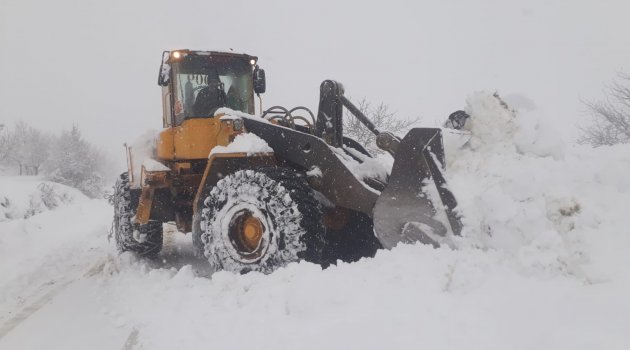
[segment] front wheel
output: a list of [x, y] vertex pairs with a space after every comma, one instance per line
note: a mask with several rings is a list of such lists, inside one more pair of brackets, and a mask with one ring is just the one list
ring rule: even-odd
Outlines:
[[119, 252], [131, 251], [135, 252], [141, 256], [152, 257], [156, 256], [162, 248], [163, 240], [162, 223], [157, 221], [150, 221], [147, 224], [139, 225], [133, 222], [139, 199], [139, 192], [131, 190], [129, 182], [128, 173], [122, 173], [116, 183], [112, 201], [114, 206], [114, 222], [115, 238]]
[[224, 270], [240, 273], [255, 271], [270, 273], [277, 268], [302, 259], [320, 264], [322, 252], [324, 232], [320, 205], [313, 195], [313, 191], [306, 182], [303, 175], [290, 168], [269, 167], [256, 170], [240, 170], [220, 180], [205, 200], [201, 215], [200, 234], [199, 244], [202, 244], [204, 253], [215, 270]]

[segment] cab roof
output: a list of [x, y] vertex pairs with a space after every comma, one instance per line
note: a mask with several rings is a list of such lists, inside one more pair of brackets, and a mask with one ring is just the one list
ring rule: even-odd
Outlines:
[[239, 57], [248, 60], [252, 60], [257, 61], [259, 57], [255, 56], [249, 55], [245, 53], [240, 53], [232, 51], [233, 50], [227, 51], [209, 51], [199, 50], [181, 49], [176, 50], [172, 50], [168, 52], [172, 58], [172, 53], [179, 52], [186, 55], [211, 56], [220, 56]]

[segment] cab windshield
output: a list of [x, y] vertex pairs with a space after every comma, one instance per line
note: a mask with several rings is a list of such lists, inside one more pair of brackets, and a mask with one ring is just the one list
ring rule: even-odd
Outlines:
[[216, 110], [221, 107], [225, 107], [252, 114], [253, 103], [252, 98], [252, 73], [251, 66], [247, 60], [239, 58], [220, 56], [194, 55], [190, 54], [186, 56], [179, 62], [172, 65], [174, 74], [173, 85], [174, 109], [177, 126], [185, 119], [192, 118], [202, 118], [213, 117]]

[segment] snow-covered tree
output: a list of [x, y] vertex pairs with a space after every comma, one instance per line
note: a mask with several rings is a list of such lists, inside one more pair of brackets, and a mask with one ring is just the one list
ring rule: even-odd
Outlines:
[[52, 141], [51, 136], [45, 134], [22, 121], [16, 123], [12, 130], [5, 127], [0, 129], [0, 162], [9, 165], [19, 167], [19, 175], [38, 175], [48, 156], [48, 151]]
[[4, 166], [15, 166], [21, 175], [44, 175], [47, 179], [77, 188], [89, 196], [94, 197], [100, 196], [103, 192], [103, 183], [104, 176], [108, 176], [109, 160], [104, 154], [82, 138], [80, 130], [76, 125], [57, 136], [45, 133], [20, 120], [11, 129], [0, 123], [0, 164]]
[[53, 139], [49, 136], [23, 122], [18, 122], [15, 127], [14, 132], [14, 138], [16, 145], [12, 157], [14, 161], [20, 167], [20, 175], [38, 175], [43, 165], [48, 158], [50, 147]]
[[589, 102], [585, 102], [591, 113], [591, 121], [589, 125], [581, 128], [583, 133], [577, 142], [584, 144], [589, 144], [593, 146], [611, 145], [621, 143], [626, 143], [630, 141], [630, 75], [626, 74], [620, 74], [618, 78], [606, 89], [607, 97], [603, 101]]
[[[374, 107], [364, 98], [359, 102], [357, 106], [361, 112], [369, 118], [380, 131], [390, 131], [397, 135], [405, 132], [414, 125], [419, 122], [420, 118], [410, 119], [401, 119], [397, 118], [394, 112], [391, 112], [386, 104], [381, 103]], [[356, 140], [362, 145], [366, 147], [371, 153], [385, 153], [381, 149], [376, 146], [375, 135], [356, 118], [350, 113], [346, 111], [343, 121], [344, 134]]]
[[14, 145], [13, 139], [13, 135], [5, 124], [0, 124], [0, 163], [4, 163], [7, 162]]
[[104, 166], [103, 162], [105, 158], [103, 154], [82, 138], [81, 133], [77, 125], [73, 125], [72, 129], [68, 131], [63, 131], [60, 136], [56, 141], [47, 164], [47, 176], [50, 180], [74, 187], [80, 190], [90, 197], [96, 197], [102, 194], [103, 188], [103, 179], [102, 174]]

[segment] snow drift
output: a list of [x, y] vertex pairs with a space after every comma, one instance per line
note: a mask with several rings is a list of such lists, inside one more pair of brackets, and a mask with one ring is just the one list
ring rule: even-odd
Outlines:
[[[1, 262], [0, 283], [14, 291], [29, 284], [11, 282], [11, 267], [23, 276], [38, 276], [20, 267], [41, 264], [64, 265], [64, 259], [79, 260], [70, 253], [92, 245], [101, 245], [80, 261], [102, 261], [99, 269], [84, 282], [75, 284], [75, 298], [67, 303], [67, 314], [54, 314], [59, 325], [81, 316], [88, 320], [64, 333], [61, 325], [52, 336], [59, 344], [63, 336], [94, 330], [125, 330], [138, 348], [161, 349], [210, 347], [295, 349], [344, 348], [386, 349], [393, 348], [466, 349], [629, 349], [630, 339], [627, 330], [630, 320], [630, 240], [628, 207], [630, 203], [630, 145], [596, 148], [573, 146], [561, 140], [535, 107], [515, 111], [491, 94], [478, 93], [471, 96], [465, 109], [472, 117], [467, 129], [473, 133], [466, 147], [447, 149], [447, 179], [458, 200], [465, 225], [462, 237], [455, 239], [452, 247], [434, 248], [422, 245], [403, 245], [352, 264], [340, 263], [325, 270], [308, 263], [292, 264], [269, 275], [254, 273], [243, 275], [219, 272], [207, 277], [204, 263], [193, 259], [190, 237], [166, 233], [165, 249], [159, 261], [138, 260], [130, 254], [116, 255], [113, 245], [105, 243], [104, 232], [112, 213], [93, 201], [90, 206], [102, 213], [85, 220], [73, 220], [91, 209], [71, 205], [23, 219], [0, 223]], [[123, 347], [119, 337], [96, 341], [84, 340], [85, 347], [109, 349]], [[78, 302], [98, 306], [103, 325], [72, 307]], [[0, 338], [0, 347], [18, 344], [22, 348], [36, 348], [34, 339]], [[3, 311], [21, 307], [4, 296]], [[10, 252], [14, 248], [30, 253], [30, 261]], [[31, 254], [29, 244], [40, 239], [45, 242]], [[38, 332], [26, 323], [22, 325], [25, 334]], [[60, 238], [45, 238], [61, 231]]]
[[104, 200], [90, 200], [78, 190], [59, 184], [42, 180], [36, 177], [16, 177], [0, 177], [0, 217], [0, 287], [0, 324], [20, 305], [34, 295], [46, 284], [54, 284], [72, 277], [76, 269], [84, 269], [86, 264], [81, 263], [94, 258], [91, 248], [107, 245], [106, 238], [111, 218], [111, 210]]
[[[514, 111], [493, 94], [479, 93], [471, 96], [466, 107], [472, 121], [468, 126], [473, 135], [466, 147], [449, 150], [448, 180], [459, 201], [465, 224], [463, 236], [455, 240], [455, 248], [404, 245], [353, 264], [340, 263], [325, 270], [307, 263], [293, 264], [268, 276], [254, 273], [240, 276], [224, 272], [215, 273], [210, 279], [197, 277], [203, 273], [194, 266], [171, 269], [149, 269], [144, 262], [124, 260], [111, 267], [112, 274], [102, 278], [109, 311], [131, 327], [140, 327], [140, 342], [150, 349], [189, 348], [205, 343], [244, 349], [254, 344], [262, 348], [414, 348], [420, 346], [435, 349], [562, 349], [593, 348], [624, 349], [630, 345], [626, 327], [630, 322], [630, 303], [627, 297], [630, 287], [630, 235], [626, 228], [630, 222], [626, 212], [630, 197], [630, 147], [626, 145], [596, 149], [565, 145], [536, 110]], [[241, 324], [247, 324], [247, 337], [242, 336]], [[189, 321], [180, 323], [166, 322], [173, 319]]]

